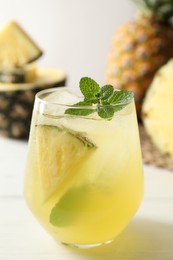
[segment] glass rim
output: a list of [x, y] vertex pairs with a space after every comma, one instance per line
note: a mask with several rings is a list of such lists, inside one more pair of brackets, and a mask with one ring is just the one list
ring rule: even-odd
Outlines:
[[[133, 102], [134, 98], [132, 98], [132, 100], [124, 102], [118, 102], [115, 104], [107, 105], [103, 104], [105, 105], [99, 104], [101, 105], [96, 104], [81, 106], [80, 107], [74, 104], [60, 103], [53, 101], [46, 100], [40, 96], [50, 92], [51, 93], [52, 93], [61, 89], [66, 89], [70, 90], [72, 94], [74, 94], [78, 97], [82, 99], [81, 102], [83, 99], [83, 95], [77, 95], [73, 89], [71, 90], [69, 86], [61, 86], [59, 87], [48, 88], [40, 91], [36, 93], [35, 97], [36, 101], [37, 101], [43, 104], [44, 105], [50, 105], [63, 107], [72, 108], [85, 109], [83, 108], [92, 109], [96, 109], [98, 107], [114, 107], [123, 105], [124, 106], [129, 104]], [[121, 89], [114, 89], [118, 91]]]

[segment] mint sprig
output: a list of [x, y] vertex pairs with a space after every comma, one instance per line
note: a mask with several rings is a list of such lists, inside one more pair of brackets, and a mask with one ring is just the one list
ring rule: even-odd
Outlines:
[[51, 211], [49, 219], [50, 222], [53, 226], [64, 227], [71, 225], [80, 214], [81, 209], [84, 204], [84, 201], [87, 197], [87, 191], [88, 191], [87, 187], [83, 186], [82, 187], [78, 187], [72, 188], [65, 193], [59, 201], [53, 208]]
[[92, 79], [88, 77], [82, 77], [79, 83], [80, 90], [84, 97], [84, 100], [77, 103], [73, 105], [74, 106], [65, 110], [65, 114], [75, 115], [82, 116], [86, 116], [91, 114], [95, 112], [97, 112], [100, 117], [106, 119], [111, 119], [114, 115], [114, 113], [122, 109], [128, 104], [130, 103], [134, 96], [134, 93], [126, 90], [115, 90], [113, 86], [111, 85], [105, 85], [101, 88], [98, 83]]

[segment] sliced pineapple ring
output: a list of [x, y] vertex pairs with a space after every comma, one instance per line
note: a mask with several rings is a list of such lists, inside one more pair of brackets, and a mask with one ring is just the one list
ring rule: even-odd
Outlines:
[[28, 82], [20, 83], [1, 83], [0, 81], [0, 91], [7, 91], [26, 90], [35, 88], [42, 89], [48, 87], [46, 86], [56, 87], [58, 83], [63, 82], [65, 82], [60, 86], [64, 86], [65, 85], [66, 75], [64, 71], [58, 69], [44, 68], [35, 68], [35, 69], [29, 66], [31, 69], [27, 71], [26, 80]]
[[42, 52], [40, 49], [32, 39], [27, 34], [20, 26], [17, 22], [13, 21], [9, 21], [7, 24], [0, 33], [0, 70], [5, 69], [7, 69], [17, 67], [19, 68], [26, 64], [34, 61], [39, 58], [42, 54]]
[[38, 158], [38, 164], [41, 183], [43, 197], [43, 201], [46, 201], [56, 190], [61, 184], [66, 182], [69, 178], [73, 178], [77, 170], [86, 158], [88, 156], [94, 151], [95, 145], [83, 134], [73, 131], [66, 129], [68, 128], [45, 125], [37, 125], [36, 128], [36, 139]]
[[173, 59], [164, 66], [159, 70], [155, 77], [153, 82], [148, 91], [143, 104], [142, 110], [143, 120], [145, 127], [153, 142], [159, 149], [163, 154], [169, 154], [173, 159]]

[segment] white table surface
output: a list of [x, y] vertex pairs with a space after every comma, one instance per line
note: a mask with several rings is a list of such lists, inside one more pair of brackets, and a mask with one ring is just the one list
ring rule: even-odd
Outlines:
[[0, 138], [0, 260], [85, 260], [89, 259], [98, 260], [173, 260], [173, 173], [168, 171], [155, 168], [148, 166], [144, 166], [145, 184], [145, 194], [143, 202], [140, 208], [135, 216], [128, 226], [113, 243], [101, 247], [90, 249], [71, 249], [56, 242], [46, 233], [31, 214], [26, 206], [22, 196], [23, 182], [25, 164], [27, 149], [27, 143], [3, 138]]

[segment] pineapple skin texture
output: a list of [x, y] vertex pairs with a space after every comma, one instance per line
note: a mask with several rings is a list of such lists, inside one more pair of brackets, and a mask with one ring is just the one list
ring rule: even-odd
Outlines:
[[159, 70], [154, 78], [153, 82], [146, 95], [142, 108], [142, 114], [144, 126], [152, 141], [162, 154], [168, 154], [173, 160], [173, 59], [172, 59]]
[[23, 140], [27, 140], [29, 136], [30, 127], [35, 96], [39, 91], [50, 88], [59, 87], [65, 86], [66, 82], [66, 78], [65, 78], [58, 81], [50, 84], [46, 84], [46, 83], [41, 86], [34, 85], [31, 89], [24, 89], [8, 90], [8, 84], [6, 84], [7, 90], [5, 91], [0, 89], [0, 135], [6, 137]]
[[141, 109], [143, 100], [145, 96], [146, 92], [150, 85], [157, 70], [169, 60], [173, 55], [173, 26], [168, 25], [160, 24], [153, 19], [142, 16], [120, 27], [117, 31], [113, 37], [111, 46], [108, 58], [106, 70], [106, 83], [114, 86], [115, 88], [126, 89], [134, 92], [135, 96], [135, 101], [138, 117], [139, 119], [141, 116]]

